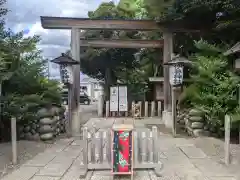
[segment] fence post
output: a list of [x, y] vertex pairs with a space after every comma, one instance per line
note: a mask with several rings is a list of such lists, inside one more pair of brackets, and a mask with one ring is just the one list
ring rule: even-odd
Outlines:
[[88, 140], [89, 143], [87, 143], [88, 145], [88, 153], [87, 151], [88, 155], [87, 153], [88, 158], [87, 156], [88, 160], [88, 163], [92, 163], [92, 158], [93, 160], [92, 156], [93, 152], [92, 153], [93, 149], [93, 144], [92, 146], [93, 142], [92, 139], [91, 141], [92, 135], [90, 132], [87, 132]]
[[230, 135], [231, 123], [231, 119], [229, 115], [225, 115], [225, 125], [224, 123], [225, 131], [225, 147], [224, 145], [225, 153], [225, 164], [228, 165], [230, 164]]
[[14, 117], [12, 118], [11, 119], [11, 132], [12, 148], [12, 161], [13, 165], [16, 165], [17, 163], [17, 139], [16, 124], [16, 118]]
[[131, 104], [132, 104], [131, 107], [132, 105], [131, 109], [132, 113], [132, 117], [134, 117], [135, 111], [135, 102], [133, 100]]
[[88, 164], [88, 131], [87, 127], [84, 127], [83, 130], [83, 135], [84, 145], [82, 155], [83, 153], [83, 163], [87, 168]]
[[158, 131], [156, 126], [153, 126], [152, 128], [153, 142], [153, 159], [154, 163], [158, 163], [158, 148], [157, 144], [159, 143], [157, 143], [158, 137]]
[[107, 160], [107, 148], [108, 150], [107, 143], [107, 132], [105, 131], [104, 130], [102, 135], [104, 144], [103, 149], [103, 162], [106, 162]]
[[144, 104], [145, 111], [144, 116], [147, 117], [148, 117], [148, 101], [145, 101], [145, 106]]
[[104, 100], [102, 95], [100, 95], [98, 99], [98, 115], [99, 117], [103, 117], [103, 110]]
[[95, 151], [95, 155], [94, 160], [95, 158], [95, 163], [100, 162], [102, 162], [102, 144], [101, 131], [100, 133], [99, 131], [95, 133], [94, 140]]
[[148, 138], [148, 142], [147, 147], [148, 145], [148, 151], [149, 155], [148, 162], [153, 163], [153, 157], [154, 159], [153, 154], [153, 142], [154, 144], [153, 139], [153, 132], [151, 131], [149, 131]]
[[107, 140], [108, 138], [107, 143], [107, 147], [106, 145], [107, 149], [107, 154], [108, 162], [111, 163], [112, 159], [112, 150], [111, 152], [113, 140], [112, 137], [112, 131], [109, 127], [107, 130]]
[[161, 110], [162, 112], [161, 105], [161, 101], [158, 101], [158, 117], [161, 117], [162, 113]]
[[110, 105], [108, 100], [107, 102], [106, 100], [106, 117], [109, 117], [109, 110], [110, 106], [108, 105]]
[[142, 163], [147, 162], [147, 151], [146, 153], [147, 149], [147, 140], [146, 133], [147, 132], [143, 131], [141, 133], [141, 159]]
[[141, 118], [142, 116], [142, 102], [140, 100], [138, 103], [139, 107], [139, 112]]
[[138, 158], [139, 153], [138, 138], [138, 132], [137, 131], [133, 131], [133, 133], [134, 137], [133, 135], [134, 140], [133, 138], [134, 145], [133, 149], [134, 153], [134, 158], [133, 156], [134, 160], [134, 164], [137, 165], [139, 161], [138, 162], [139, 156]]
[[151, 117], [154, 117], [155, 115], [155, 101], [152, 101], [151, 106]]

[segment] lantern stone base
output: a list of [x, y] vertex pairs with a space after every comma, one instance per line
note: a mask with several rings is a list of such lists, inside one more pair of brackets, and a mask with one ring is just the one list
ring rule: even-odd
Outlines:
[[173, 126], [172, 112], [166, 111], [166, 110], [162, 112], [162, 119], [164, 123], [167, 128], [172, 128]]

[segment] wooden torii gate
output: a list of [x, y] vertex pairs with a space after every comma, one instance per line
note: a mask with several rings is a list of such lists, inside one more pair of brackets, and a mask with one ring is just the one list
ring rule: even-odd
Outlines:
[[[153, 20], [118, 20], [114, 19], [107, 20], [83, 18], [55, 17], [41, 16], [41, 24], [44, 29], [67, 29], [71, 30], [71, 50], [72, 58], [80, 62], [80, 47], [93, 47], [126, 48], [163, 48], [163, 63], [166, 63], [171, 60], [171, 56], [173, 52], [173, 32], [185, 32], [187, 29], [179, 28], [171, 28], [165, 27], [159, 24]], [[155, 31], [163, 31], [163, 39], [155, 40], [80, 40], [80, 30], [122, 30]], [[73, 91], [73, 102], [71, 105], [72, 114], [71, 112], [71, 125], [72, 135], [78, 135], [80, 130], [80, 120], [81, 118], [78, 111], [79, 105], [80, 79], [80, 66], [76, 65], [74, 68], [74, 81], [72, 89]], [[166, 65], [164, 68], [164, 104], [163, 119], [166, 126], [170, 128], [172, 127], [171, 104], [169, 78], [169, 69]]]

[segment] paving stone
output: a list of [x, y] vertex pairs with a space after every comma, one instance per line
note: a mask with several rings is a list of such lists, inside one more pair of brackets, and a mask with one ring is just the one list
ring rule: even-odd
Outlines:
[[112, 175], [105, 175], [97, 174], [93, 174], [91, 178], [91, 180], [112, 180]]
[[73, 166], [75, 165], [71, 166], [68, 170], [63, 176], [61, 179], [62, 180], [79, 180], [80, 176], [80, 175], [84, 174], [81, 172], [85, 171], [84, 172], [86, 171], [82, 169], [78, 166]]
[[180, 162], [187, 162], [189, 161], [187, 156], [178, 148], [176, 147], [172, 147], [170, 148], [166, 149], [168, 150], [159, 150], [170, 160], [172, 160]]
[[31, 180], [60, 180], [60, 177], [56, 177], [46, 176], [33, 176], [35, 177], [31, 178]]
[[93, 173], [93, 171], [88, 171], [85, 177], [81, 177], [78, 179], [76, 180], [91, 180]]
[[156, 176], [157, 175], [153, 172], [155, 171], [149, 171], [149, 179], [154, 180], [181, 180], [175, 173], [174, 171], [168, 172], [163, 172], [161, 176], [160, 177]]
[[170, 137], [176, 146], [177, 147], [190, 146], [194, 146], [194, 144], [191, 140], [193, 139], [178, 138], [172, 138]]
[[7, 175], [2, 178], [2, 180], [28, 180], [32, 177], [39, 171], [39, 167], [27, 167], [23, 166], [21, 167], [10, 174]]
[[57, 141], [56, 142], [55, 144], [59, 145], [63, 145], [67, 146], [67, 145], [71, 144], [71, 143], [74, 139], [74, 137], [70, 137], [72, 138], [67, 138], [61, 139]]
[[238, 180], [233, 177], [210, 177], [209, 180]]
[[54, 157], [53, 162], [62, 162], [60, 161], [64, 162], [64, 160], [68, 161], [72, 161], [77, 158], [80, 154], [82, 150], [82, 147], [78, 146], [68, 146], [68, 147], [63, 150], [64, 151], [59, 152], [55, 158]]
[[176, 148], [177, 148], [174, 141], [171, 139], [174, 139], [170, 136], [168, 136], [162, 135], [164, 136], [159, 136], [158, 139], [157, 144], [160, 151], [166, 151], [166, 153], [169, 149]]
[[[109, 172], [103, 171], [98, 171], [94, 172], [94, 173], [91, 179], [92, 180], [112, 180], [112, 174], [108, 171]], [[134, 179], [137, 180], [149, 180], [150, 178], [148, 172], [149, 171], [134, 171]], [[123, 175], [119, 176], [115, 175], [114, 178], [114, 180], [128, 180], [130, 179], [130, 175]]]
[[194, 167], [190, 168], [180, 169], [176, 169], [176, 171], [175, 171], [178, 177], [182, 180], [209, 180], [201, 171]]
[[123, 123], [126, 124], [134, 124], [134, 120], [131, 118], [127, 118], [123, 120]]
[[82, 140], [75, 140], [70, 144], [73, 146], [82, 146], [84, 143], [84, 141]]
[[144, 170], [146, 171], [135, 171], [134, 175], [134, 179], [141, 180], [149, 180], [150, 179], [148, 171]]
[[145, 125], [154, 125], [152, 124], [156, 125], [163, 124], [163, 122], [160, 117], [158, 118], [145, 118], [138, 120], [136, 118], [135, 123], [139, 123], [140, 124], [141, 123]]
[[223, 165], [213, 161], [213, 160], [206, 158], [204, 159], [191, 159], [191, 161], [200, 171], [204, 173], [205, 176], [210, 177], [231, 177], [234, 175], [226, 168], [227, 167]]
[[191, 159], [194, 158], [206, 158], [207, 156], [201, 149], [194, 146], [186, 146], [182, 147], [178, 147], [186, 154], [187, 157]]
[[71, 165], [72, 162], [68, 161], [61, 161], [63, 162], [53, 163], [51, 162], [43, 168], [41, 169], [40, 170], [36, 175], [45, 176], [55, 176], [60, 177], [64, 175], [64, 174], [68, 169]]
[[56, 154], [50, 153], [41, 153], [39, 154], [32, 159], [28, 161], [23, 165], [26, 166], [31, 166], [42, 167], [48, 164], [51, 160], [55, 158]]
[[193, 164], [189, 161], [176, 161], [173, 159], [169, 160], [171, 159], [161, 159], [161, 163], [163, 164], [162, 172], [166, 174], [170, 174], [175, 173], [176, 175], [176, 172], [183, 172], [181, 173], [185, 174], [190, 170], [194, 170], [195, 168]]
[[114, 124], [123, 124], [124, 122], [124, 118], [114, 118]]
[[46, 150], [45, 153], [58, 153], [64, 150], [68, 145], [56, 144], [54, 146]]

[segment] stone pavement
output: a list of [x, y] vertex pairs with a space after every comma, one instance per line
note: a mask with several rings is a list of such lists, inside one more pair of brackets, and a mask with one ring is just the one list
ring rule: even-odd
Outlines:
[[[240, 174], [239, 170], [240, 166], [237, 164], [227, 167], [213, 158], [195, 144], [196, 139], [177, 138], [173, 138], [168, 134], [162, 131], [159, 136], [159, 141], [158, 145], [160, 157], [163, 164], [162, 177], [157, 177], [153, 171], [139, 171], [135, 172], [134, 180], [214, 180], [240, 180]], [[58, 141], [50, 148], [34, 157], [12, 173], [4, 177], [3, 180], [80, 180], [79, 176], [82, 170], [81, 165], [82, 158], [81, 157], [81, 144], [79, 144], [77, 139], [70, 138], [72, 139], [62, 139]], [[122, 120], [112, 119], [105, 120], [103, 118], [101, 121], [91, 120], [85, 125], [88, 126], [92, 125], [96, 128], [107, 128], [114, 123], [122, 123]], [[89, 180], [110, 180], [111, 178], [109, 172], [99, 171], [94, 172], [90, 171], [84, 179]], [[150, 123], [141, 123], [139, 122], [135, 125], [142, 127]], [[205, 146], [209, 146], [207, 139]], [[128, 118], [123, 121], [130, 121]], [[120, 178], [124, 180], [128, 178]]]

